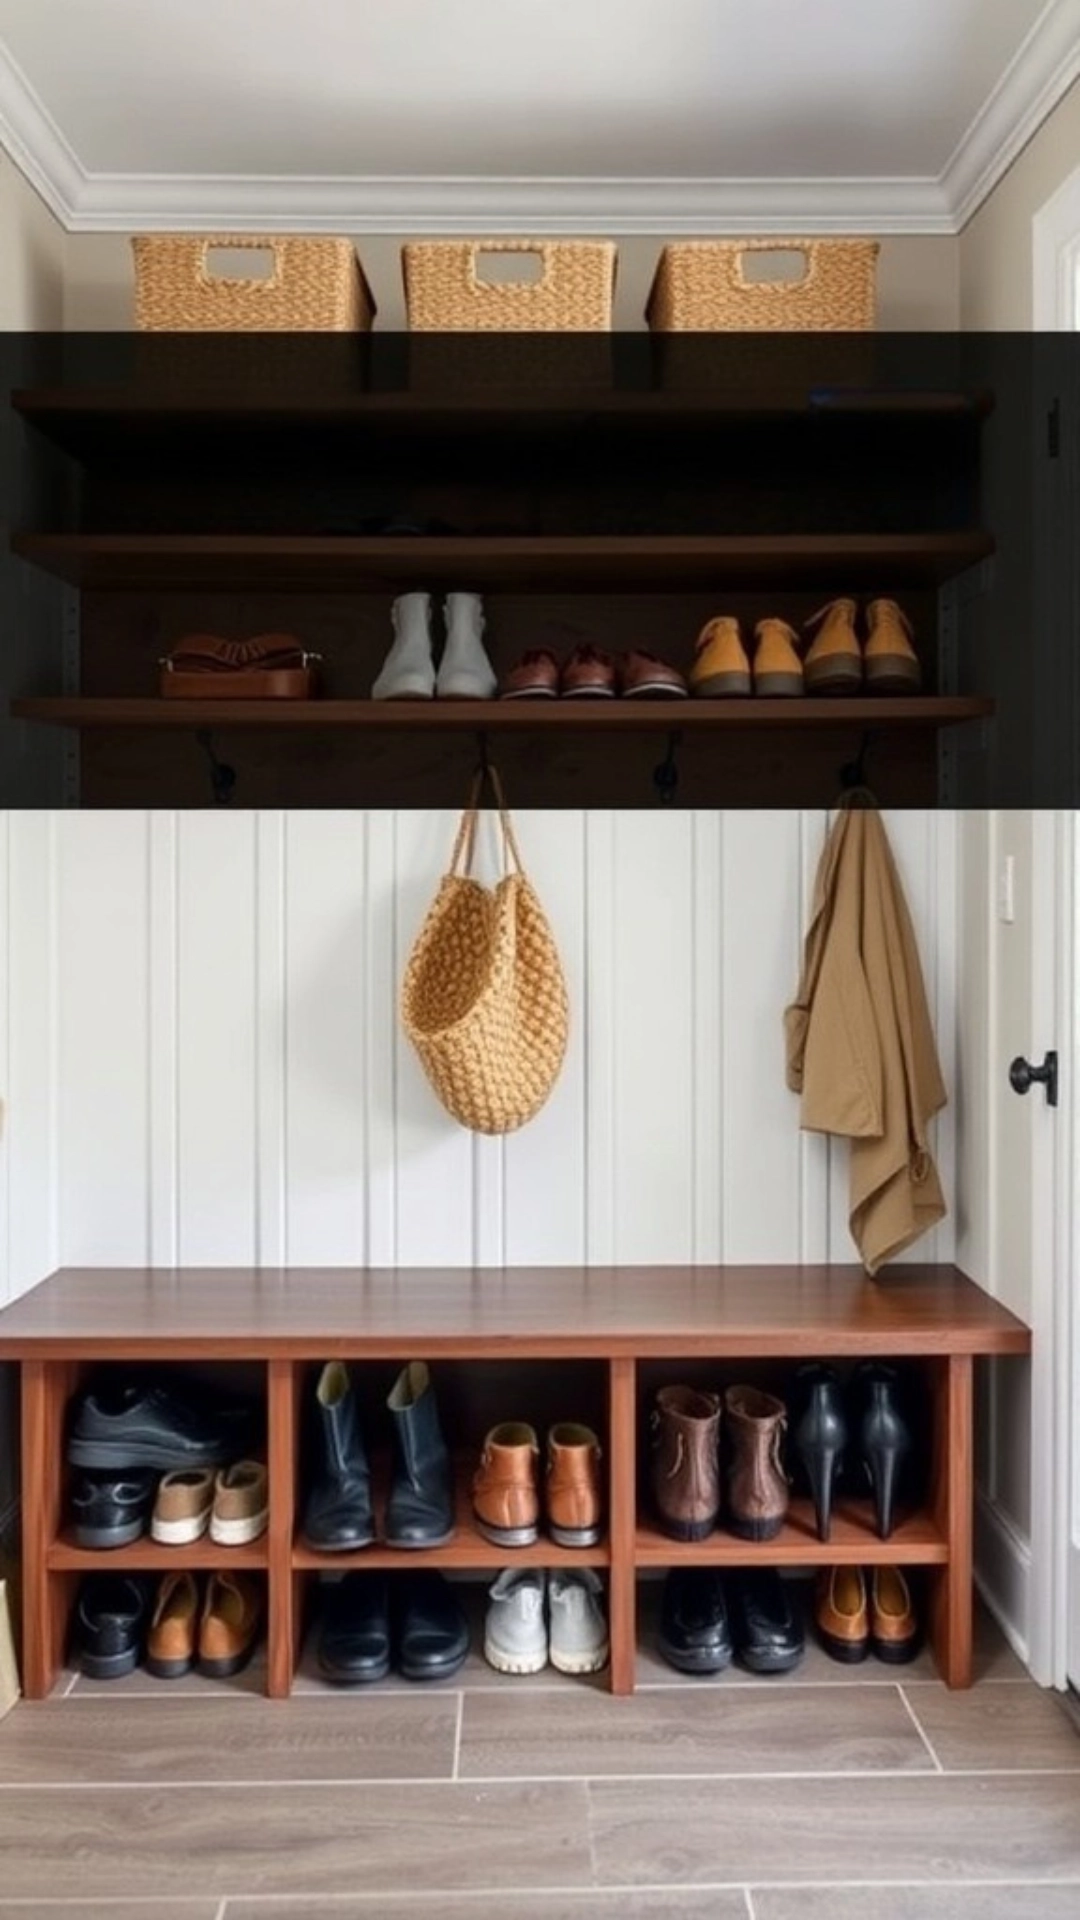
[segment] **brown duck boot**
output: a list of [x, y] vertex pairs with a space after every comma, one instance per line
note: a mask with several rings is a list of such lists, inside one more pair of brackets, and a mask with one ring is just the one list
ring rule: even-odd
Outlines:
[[724, 1396], [725, 1419], [731, 1452], [727, 1473], [727, 1525], [740, 1538], [757, 1541], [771, 1539], [779, 1532], [789, 1503], [789, 1487], [780, 1459], [781, 1438], [786, 1422], [786, 1408], [780, 1399], [749, 1386], [729, 1387]]
[[912, 643], [913, 627], [908, 617], [894, 600], [876, 599], [869, 603], [867, 610], [868, 636], [864, 651], [865, 673], [868, 690], [876, 693], [897, 694], [918, 692], [921, 682], [921, 667]]
[[804, 671], [797, 652], [797, 635], [789, 623], [777, 618], [765, 618], [755, 628], [756, 647], [753, 666], [755, 694], [765, 697], [800, 697], [804, 692]]
[[678, 1385], [659, 1390], [653, 1420], [652, 1492], [660, 1530], [672, 1538], [685, 1541], [701, 1540], [714, 1529], [720, 1509], [719, 1452], [720, 1403], [716, 1395]]
[[593, 1430], [575, 1423], [560, 1423], [550, 1429], [547, 1438], [546, 1504], [548, 1532], [557, 1544], [570, 1547], [592, 1546], [600, 1541], [602, 1504], [600, 1474], [600, 1444]]
[[472, 1496], [476, 1526], [483, 1536], [499, 1546], [512, 1547], [533, 1544], [538, 1538], [539, 1498], [537, 1482], [538, 1441], [534, 1428], [524, 1422], [507, 1422], [492, 1428], [485, 1439], [480, 1464], [473, 1477]]
[[860, 692], [863, 682], [863, 658], [855, 629], [856, 601], [850, 598], [839, 598], [822, 609], [806, 623], [806, 632], [818, 629], [804, 660], [804, 679], [807, 693], [833, 696]]

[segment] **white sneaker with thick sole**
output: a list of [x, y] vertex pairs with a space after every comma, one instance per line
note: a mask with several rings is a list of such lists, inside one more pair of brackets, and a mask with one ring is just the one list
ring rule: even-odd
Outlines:
[[607, 1665], [609, 1657], [609, 1638], [602, 1605], [602, 1584], [597, 1574], [590, 1569], [550, 1573], [548, 1587], [550, 1630], [549, 1657], [554, 1668], [569, 1674], [585, 1674], [599, 1671]]
[[424, 699], [433, 697], [435, 689], [435, 673], [430, 618], [430, 594], [423, 592], [411, 592], [394, 600], [391, 617], [395, 637], [370, 694], [373, 700]]
[[511, 1674], [531, 1674], [542, 1670], [548, 1661], [548, 1636], [544, 1616], [545, 1574], [542, 1569], [528, 1568], [519, 1570], [508, 1569], [501, 1573], [489, 1591], [490, 1602], [485, 1623], [484, 1655], [490, 1666], [501, 1672]]
[[444, 607], [447, 637], [436, 680], [436, 697], [447, 699], [493, 699], [497, 689], [497, 677], [483, 645], [482, 637], [485, 623], [482, 600], [477, 593], [455, 592], [448, 595]]

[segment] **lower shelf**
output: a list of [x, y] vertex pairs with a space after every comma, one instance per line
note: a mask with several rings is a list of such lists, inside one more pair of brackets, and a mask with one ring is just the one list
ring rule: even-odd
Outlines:
[[948, 1542], [929, 1514], [921, 1510], [901, 1516], [887, 1541], [877, 1535], [870, 1501], [842, 1501], [833, 1514], [830, 1540], [819, 1541], [811, 1502], [795, 1498], [779, 1534], [770, 1541], [748, 1542], [720, 1529], [699, 1542], [682, 1543], [669, 1538], [648, 1520], [638, 1525], [634, 1558], [637, 1567], [666, 1567], [680, 1564], [730, 1566], [765, 1565], [787, 1567], [842, 1564], [861, 1565], [945, 1565], [949, 1559]]
[[144, 1571], [168, 1572], [188, 1570], [266, 1570], [268, 1566], [267, 1536], [245, 1545], [233, 1547], [223, 1546], [205, 1535], [196, 1542], [181, 1546], [163, 1544], [146, 1535], [129, 1545], [117, 1548], [92, 1549], [79, 1546], [70, 1533], [64, 1533], [46, 1549], [46, 1566], [53, 1571], [126, 1573]]

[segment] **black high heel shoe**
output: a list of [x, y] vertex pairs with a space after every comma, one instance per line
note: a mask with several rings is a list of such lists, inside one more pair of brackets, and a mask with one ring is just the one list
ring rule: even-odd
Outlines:
[[808, 1481], [814, 1507], [818, 1538], [822, 1541], [829, 1541], [833, 1494], [848, 1436], [848, 1425], [837, 1375], [832, 1368], [815, 1362], [801, 1367], [796, 1374], [794, 1398], [797, 1411], [792, 1423], [792, 1442]]
[[894, 1369], [882, 1363], [868, 1361], [857, 1370], [855, 1384], [861, 1408], [858, 1430], [859, 1446], [873, 1490], [877, 1530], [880, 1538], [888, 1540], [893, 1529], [896, 1499], [905, 1465], [912, 1448], [912, 1435], [901, 1405], [898, 1378]]

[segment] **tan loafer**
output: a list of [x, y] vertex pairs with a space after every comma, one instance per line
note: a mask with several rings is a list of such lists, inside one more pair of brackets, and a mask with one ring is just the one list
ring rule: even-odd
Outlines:
[[815, 1611], [817, 1629], [823, 1645], [832, 1658], [846, 1664], [855, 1664], [864, 1660], [869, 1650], [870, 1632], [866, 1583], [861, 1567], [837, 1566], [822, 1570], [818, 1578]]
[[201, 1673], [213, 1678], [225, 1678], [239, 1671], [249, 1660], [254, 1649], [262, 1616], [262, 1589], [257, 1580], [242, 1573], [235, 1574], [214, 1572], [209, 1577], [199, 1630], [198, 1647], [198, 1666]]
[[165, 1575], [158, 1590], [147, 1641], [146, 1665], [150, 1674], [166, 1679], [181, 1677], [191, 1669], [195, 1658], [199, 1610], [198, 1590], [194, 1576], [189, 1570]]
[[901, 1570], [894, 1566], [874, 1567], [871, 1579], [869, 1629], [871, 1649], [878, 1658], [890, 1664], [903, 1664], [914, 1658], [918, 1645], [918, 1622], [909, 1586]]
[[159, 1543], [178, 1546], [193, 1543], [205, 1533], [209, 1524], [214, 1502], [214, 1473], [209, 1469], [182, 1468], [168, 1472], [160, 1479], [151, 1520], [151, 1536]]
[[478, 1530], [491, 1542], [506, 1547], [529, 1545], [538, 1539], [539, 1499], [537, 1480], [538, 1441], [535, 1430], [529, 1424], [508, 1422], [491, 1429], [484, 1442], [480, 1465], [474, 1475], [472, 1493], [474, 1514]]
[[545, 1494], [548, 1533], [557, 1544], [570, 1547], [597, 1545], [601, 1537], [601, 1514], [600, 1445], [595, 1433], [587, 1427], [573, 1423], [560, 1423], [550, 1429], [547, 1438], [547, 1468]]
[[732, 616], [716, 616], [703, 627], [696, 640], [694, 661], [689, 674], [690, 691], [693, 696], [712, 698], [749, 696], [752, 689], [751, 670], [738, 619]]
[[921, 667], [912, 643], [914, 631], [910, 620], [895, 600], [875, 599], [869, 603], [867, 610], [868, 634], [864, 649], [865, 676], [868, 690], [875, 693], [900, 695], [919, 691], [921, 683]]
[[268, 1476], [266, 1466], [259, 1462], [241, 1461], [218, 1472], [215, 1480], [213, 1505], [209, 1526], [210, 1537], [219, 1544], [235, 1546], [249, 1543], [261, 1535], [268, 1526]]
[[855, 629], [856, 603], [853, 598], [838, 598], [819, 611], [806, 624], [806, 631], [816, 633], [804, 660], [804, 680], [807, 693], [833, 696], [860, 692], [864, 676], [863, 657]]

